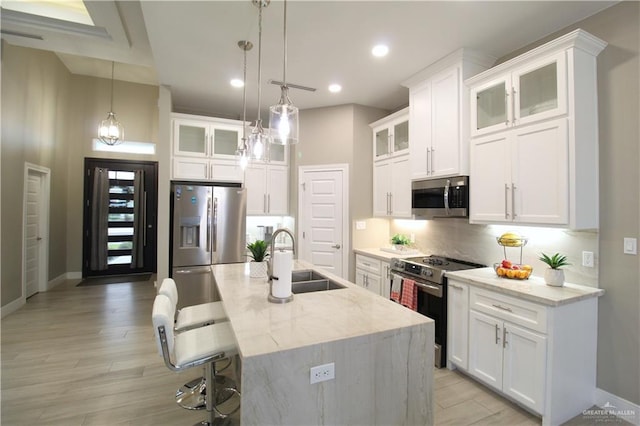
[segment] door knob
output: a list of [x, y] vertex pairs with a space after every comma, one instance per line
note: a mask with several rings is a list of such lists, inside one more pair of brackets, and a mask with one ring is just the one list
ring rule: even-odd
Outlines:
[[340, 249], [341, 247], [341, 245], [340, 244], [336, 244], [331, 247], [333, 248]]

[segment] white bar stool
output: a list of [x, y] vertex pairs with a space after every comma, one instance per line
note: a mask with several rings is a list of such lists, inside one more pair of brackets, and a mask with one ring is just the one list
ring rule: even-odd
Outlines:
[[[175, 306], [165, 294], [158, 294], [155, 299], [152, 314], [152, 320], [159, 352], [168, 368], [173, 371], [180, 371], [190, 368], [204, 365], [206, 369], [206, 378], [210, 384], [210, 390], [212, 395], [216, 394], [215, 370], [214, 363], [237, 355], [237, 348], [229, 322], [210, 325], [186, 331], [179, 334], [174, 334], [173, 327], [175, 315]], [[227, 417], [239, 409], [239, 404], [232, 412], [224, 413], [219, 411], [213, 398], [206, 398], [206, 408], [209, 414], [208, 420], [196, 424], [210, 426], [224, 424]], [[224, 389], [240, 397], [239, 391], [233, 389]]]
[[[177, 312], [173, 329], [177, 333], [212, 324], [227, 321], [226, 315], [222, 302], [210, 302], [201, 304], [184, 307]], [[206, 381], [203, 375], [182, 385], [176, 392], [175, 398], [177, 403], [183, 408], [196, 410], [205, 408]], [[175, 281], [170, 278], [165, 278], [157, 292], [167, 296], [176, 309], [178, 301], [178, 293]], [[226, 366], [214, 371], [218, 389], [236, 388], [236, 383], [230, 378], [217, 374], [231, 365], [231, 358]], [[216, 393], [216, 403], [219, 404], [229, 399], [234, 394], [224, 391]]]

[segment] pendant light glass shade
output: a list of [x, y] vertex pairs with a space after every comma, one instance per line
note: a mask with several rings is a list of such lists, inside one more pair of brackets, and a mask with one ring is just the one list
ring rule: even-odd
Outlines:
[[106, 119], [101, 121], [98, 131], [98, 137], [101, 142], [111, 146], [117, 145], [123, 142], [124, 136], [124, 130], [122, 124], [117, 120], [113, 111], [113, 93], [114, 71], [114, 63], [112, 60], [111, 87], [111, 92], [110, 111]]
[[298, 108], [293, 105], [289, 99], [288, 94], [288, 87], [282, 86], [281, 98], [278, 104], [270, 107], [270, 124], [272, 143], [283, 145], [290, 145], [298, 143], [298, 133], [299, 113]]
[[243, 66], [243, 132], [240, 144], [236, 152], [238, 163], [242, 170], [245, 170], [249, 162], [249, 150], [247, 141], [246, 130], [246, 85], [247, 63], [247, 51], [251, 49], [253, 46], [252, 42], [242, 40], [238, 42], [238, 46], [243, 50], [243, 59], [244, 57]]
[[298, 108], [293, 105], [288, 95], [288, 87], [286, 81], [287, 59], [287, 1], [284, 0], [284, 20], [283, 38], [284, 44], [283, 67], [283, 80], [281, 88], [281, 96], [278, 104], [270, 107], [270, 117], [269, 124], [272, 134], [271, 140], [273, 144], [287, 145], [298, 144], [298, 129], [299, 119]]

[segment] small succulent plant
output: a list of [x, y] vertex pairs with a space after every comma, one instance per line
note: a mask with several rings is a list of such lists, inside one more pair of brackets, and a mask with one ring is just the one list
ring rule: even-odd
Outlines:
[[559, 269], [564, 266], [570, 265], [567, 260], [567, 257], [558, 253], [553, 254], [555, 255], [550, 256], [544, 253], [540, 253], [542, 254], [538, 259], [545, 263], [552, 269]]
[[392, 238], [391, 240], [392, 244], [401, 245], [408, 245], [410, 244], [410, 240], [405, 235], [401, 234], [395, 234]]
[[265, 260], [269, 256], [267, 243], [263, 240], [256, 240], [256, 241], [247, 245], [247, 249], [251, 252], [250, 257], [256, 262], [261, 262]]

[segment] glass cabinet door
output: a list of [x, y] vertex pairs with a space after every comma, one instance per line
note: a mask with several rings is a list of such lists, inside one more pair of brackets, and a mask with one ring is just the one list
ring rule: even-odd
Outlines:
[[393, 153], [400, 151], [407, 150], [409, 147], [409, 124], [408, 120], [394, 125], [393, 142]]
[[513, 84], [515, 93], [514, 104], [514, 116], [516, 125], [549, 118], [566, 112], [566, 78], [564, 53], [535, 62], [530, 66], [517, 70], [513, 74]]
[[377, 158], [383, 156], [389, 155], [389, 141], [390, 133], [389, 128], [385, 128], [380, 130], [375, 133], [375, 157]]
[[508, 98], [506, 89], [507, 85], [506, 79], [484, 88], [478, 89], [475, 94], [476, 115], [475, 116], [475, 131], [489, 128], [498, 125], [506, 125], [508, 119], [507, 102]]
[[240, 131], [228, 129], [214, 128], [213, 131], [213, 152], [214, 156], [235, 156], [238, 146]]
[[285, 145], [275, 144], [269, 144], [269, 158], [271, 162], [285, 163], [285, 149], [286, 149]]
[[176, 142], [174, 145], [174, 153], [180, 155], [207, 156], [207, 126], [186, 122], [175, 121], [174, 129]]

